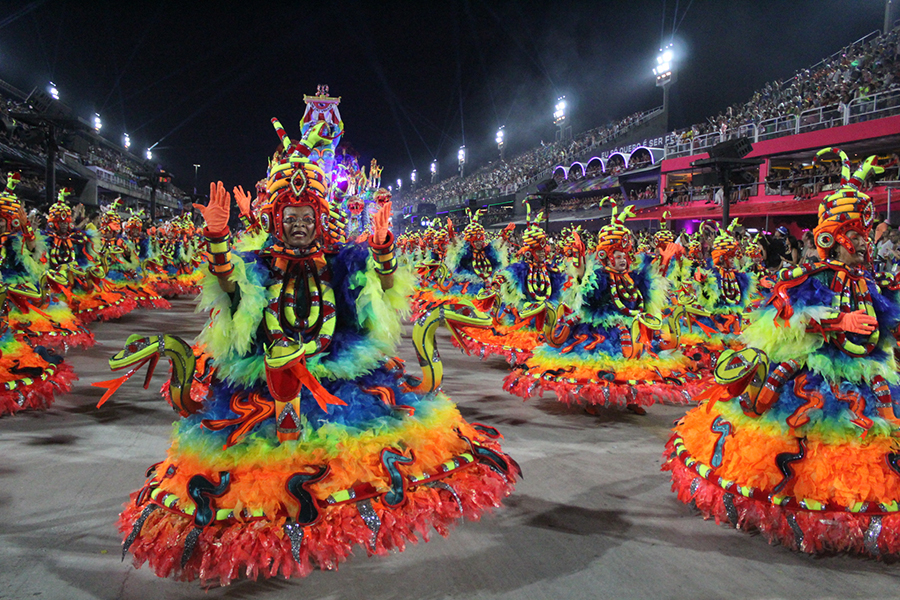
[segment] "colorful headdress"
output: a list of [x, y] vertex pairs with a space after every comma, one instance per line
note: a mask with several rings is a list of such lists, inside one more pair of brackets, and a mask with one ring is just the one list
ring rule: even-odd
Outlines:
[[7, 178], [6, 188], [0, 194], [0, 218], [6, 221], [6, 231], [14, 231], [20, 229], [22, 225], [19, 221], [19, 212], [21, 208], [21, 204], [14, 192], [14, 190], [21, 178], [20, 172], [9, 172]]
[[139, 233], [142, 229], [143, 225], [143, 221], [146, 215], [143, 209], [139, 209], [136, 211], [132, 211], [129, 217], [123, 225], [124, 228], [127, 233], [132, 234]]
[[672, 214], [668, 211], [664, 211], [660, 219], [660, 230], [655, 233], [653, 237], [653, 242], [656, 249], [663, 249], [671, 243], [674, 243], [675, 237], [672, 231], [667, 226], [667, 220]]
[[630, 263], [634, 242], [632, 232], [624, 225], [629, 216], [635, 216], [632, 205], [627, 206], [623, 211], [619, 212], [617, 203], [609, 197], [605, 197], [598, 202], [601, 207], [608, 202], [612, 204], [612, 211], [610, 223], [601, 228], [598, 233], [597, 256], [605, 265], [610, 262], [615, 252], [620, 251], [625, 252]]
[[522, 252], [531, 253], [538, 250], [546, 251], [547, 239], [547, 235], [543, 228], [538, 224], [544, 219], [544, 211], [539, 211], [536, 216], [532, 219], [532, 211], [527, 198], [524, 201], [526, 209], [526, 227], [522, 236], [523, 244]]
[[58, 193], [57, 201], [49, 208], [47, 221], [49, 225], [56, 226], [62, 223], [71, 223], [72, 219], [72, 211], [67, 202], [67, 198], [72, 195], [72, 189], [64, 186]]
[[463, 237], [467, 242], [471, 243], [485, 240], [485, 229], [479, 222], [479, 217], [484, 211], [484, 209], [479, 209], [474, 212], [467, 208], [466, 210], [469, 220], [469, 222], [463, 231]]
[[726, 229], [719, 229], [718, 234], [714, 240], [711, 254], [713, 264], [719, 265], [726, 260], [733, 260], [737, 255], [740, 248], [739, 242], [734, 236], [734, 230], [739, 225], [738, 221], [735, 217]]
[[[821, 260], [827, 259], [832, 250], [838, 245], [842, 246], [852, 254], [856, 253], [855, 247], [846, 236], [849, 231], [854, 231], [867, 238], [874, 222], [875, 214], [874, 206], [869, 196], [859, 191], [859, 187], [871, 171], [879, 175], [885, 170], [876, 164], [877, 156], [869, 156], [852, 175], [850, 161], [846, 154], [838, 148], [830, 147], [819, 151], [814, 159], [818, 161], [823, 154], [836, 153], [842, 158], [841, 188], [823, 199], [818, 212], [818, 224], [813, 231], [815, 244]], [[869, 262], [871, 251], [867, 245], [865, 260]]]
[[696, 236], [691, 237], [688, 243], [687, 248], [687, 255], [690, 259], [695, 260], [702, 260], [702, 243], [699, 235], [694, 235]]
[[313, 209], [316, 219], [316, 238], [325, 237], [326, 231], [321, 220], [329, 213], [328, 191], [330, 186], [326, 173], [316, 164], [308, 160], [308, 144], [293, 143], [277, 119], [271, 119], [282, 142], [282, 150], [277, 151], [270, 162], [266, 186], [266, 201], [260, 209], [260, 222], [264, 230], [282, 241], [283, 231], [282, 219], [285, 208], [292, 206], [308, 206]]
[[122, 222], [119, 212], [123, 207], [121, 198], [117, 197], [101, 214], [100, 223], [101, 230], [116, 231], [121, 230]]

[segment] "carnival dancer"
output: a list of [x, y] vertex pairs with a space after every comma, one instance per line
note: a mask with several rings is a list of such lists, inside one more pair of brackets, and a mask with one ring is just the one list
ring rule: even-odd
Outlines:
[[452, 285], [451, 274], [445, 262], [448, 249], [455, 240], [455, 231], [452, 221], [448, 218], [445, 226], [442, 221], [436, 220], [425, 232], [422, 238], [423, 259], [415, 266], [418, 277], [417, 288], [411, 299], [413, 308], [412, 319], [417, 320], [422, 314], [448, 300], [440, 296], [449, 292]]
[[46, 281], [46, 268], [41, 262], [41, 255], [45, 247], [45, 239], [33, 230], [21, 204], [15, 195], [14, 190], [20, 178], [19, 172], [8, 174], [6, 189], [0, 193], [0, 277], [6, 293], [6, 318], [9, 329], [15, 334], [27, 336], [35, 345], [47, 346], [66, 351], [70, 347], [91, 347], [94, 343], [94, 338], [63, 300], [47, 292]]
[[495, 271], [504, 268], [507, 263], [505, 248], [501, 239], [488, 240], [486, 231], [478, 221], [483, 209], [474, 212], [467, 209], [469, 222], [462, 232], [461, 236], [450, 245], [446, 254], [445, 261], [449, 274], [443, 287], [432, 289], [433, 298], [437, 303], [480, 302], [483, 298], [493, 295], [491, 284]]
[[133, 310], [136, 305], [133, 299], [123, 292], [112, 290], [110, 283], [106, 278], [108, 267], [105, 257], [97, 258], [94, 248], [94, 240], [88, 233], [73, 228], [72, 211], [66, 200], [72, 193], [71, 188], [62, 188], [59, 193], [57, 201], [50, 207], [47, 219], [47, 234], [48, 246], [46, 256], [48, 263], [47, 280], [52, 291], [63, 294], [77, 317], [86, 323], [99, 319], [104, 320], [116, 318]]
[[[24, 335], [13, 333], [9, 328], [5, 316], [0, 318], [0, 416], [16, 413], [23, 410], [42, 410], [48, 408], [54, 400], [56, 394], [70, 392], [72, 384], [77, 378], [70, 365], [50, 348], [37, 344]], [[0, 307], [4, 313], [9, 300], [6, 289], [1, 289], [0, 294]]]
[[251, 236], [230, 250], [229, 197], [221, 183], [211, 186], [210, 201], [202, 210], [210, 253], [210, 271], [203, 283], [201, 307], [212, 314], [198, 341], [212, 370], [205, 387], [190, 389], [195, 362], [190, 346], [172, 336], [130, 337], [126, 349], [111, 361], [114, 367], [136, 364], [165, 352], [175, 366], [169, 397], [183, 418], [175, 426], [171, 448], [124, 510], [119, 525], [137, 566], [147, 561], [158, 575], [226, 583], [238, 577], [304, 576], [314, 568], [335, 569], [358, 544], [372, 555], [400, 549], [433, 527], [443, 535], [461, 517], [476, 519], [511, 491], [518, 468], [499, 448], [496, 429], [466, 423], [433, 378], [437, 355], [424, 360], [422, 381], [412, 381], [393, 357], [412, 284], [411, 272], [398, 271], [388, 224], [389, 204], [376, 215], [370, 244], [345, 243], [342, 229], [329, 220], [328, 173], [307, 158], [319, 143], [338, 144], [340, 136], [314, 143], [308, 134], [297, 144], [274, 119], [282, 144], [269, 166], [266, 201], [259, 219], [268, 236], [258, 245]]
[[700, 377], [691, 361], [678, 350], [678, 340], [661, 334], [666, 327], [660, 316], [662, 309], [668, 302], [668, 285], [666, 279], [658, 274], [652, 260], [644, 254], [638, 264], [632, 264], [634, 254], [633, 237], [625, 222], [633, 213], [630, 206], [620, 212], [614, 203], [611, 222], [600, 230], [596, 258], [588, 256], [584, 273], [562, 296], [557, 326], [522, 364], [513, 370], [504, 383], [504, 389], [526, 399], [552, 391], [564, 404], [582, 403], [588, 406], [620, 406], [644, 415], [644, 407], [660, 402], [687, 404], [699, 390]]
[[688, 330], [682, 332], [682, 344], [690, 356], [699, 351], [700, 363], [707, 368], [712, 368], [716, 358], [723, 349], [729, 348], [738, 349], [742, 346], [739, 337], [746, 319], [746, 313], [757, 294], [757, 276], [749, 269], [739, 269], [737, 263], [740, 258], [741, 245], [733, 234], [739, 222], [735, 218], [727, 228], [719, 230], [712, 243], [711, 258], [707, 261], [693, 264], [691, 271], [695, 284], [696, 296], [680, 302], [688, 307], [683, 316]]
[[[107, 266], [106, 278], [111, 282], [113, 290], [124, 293], [134, 301], [135, 307], [150, 308], [171, 308], [171, 304], [158, 293], [150, 283], [143, 280], [139, 247], [134, 244], [125, 233], [120, 211], [122, 207], [121, 198], [116, 198], [101, 214], [99, 229], [100, 238], [98, 252]], [[138, 217], [136, 225], [132, 219], [138, 215], [132, 214], [128, 221], [133, 235], [140, 235], [140, 222]]]
[[[548, 260], [549, 248], [547, 234], [542, 228], [543, 210], [533, 217], [526, 198], [527, 225], [522, 238], [522, 244], [516, 254], [518, 260], [496, 271], [491, 286], [493, 294], [481, 293], [475, 308], [491, 311], [494, 323], [490, 328], [461, 326], [455, 339], [467, 352], [484, 358], [493, 355], [503, 356], [512, 364], [523, 362], [540, 342], [546, 327], [551, 327], [556, 321], [556, 306], [569, 277], [565, 264]], [[583, 260], [572, 268], [584, 270]], [[579, 256], [583, 257], [584, 251], [582, 246]]]
[[821, 261], [783, 270], [768, 302], [742, 336], [748, 348], [723, 353], [716, 367], [716, 384], [700, 395], [703, 402], [677, 423], [666, 450], [664, 469], [672, 472], [673, 487], [681, 501], [696, 507], [705, 516], [746, 531], [761, 530], [768, 541], [809, 553], [845, 551], [878, 556], [900, 552], [900, 467], [897, 443], [900, 382], [894, 357], [895, 335], [900, 318], [896, 281], [890, 277], [882, 288], [863, 270], [871, 255], [868, 240], [875, 214], [872, 201], [857, 189], [869, 170], [878, 171], [871, 156], [851, 177], [849, 159], [837, 148], [826, 148], [816, 156], [837, 152], [843, 160], [842, 187], [822, 200], [814, 237]]

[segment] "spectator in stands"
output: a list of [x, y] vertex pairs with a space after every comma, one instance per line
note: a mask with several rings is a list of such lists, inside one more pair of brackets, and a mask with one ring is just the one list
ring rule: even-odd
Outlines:
[[811, 231], [808, 230], [804, 232], [802, 239], [802, 249], [800, 257], [800, 262], [803, 264], [816, 262], [820, 260], [814, 241], [814, 237]]
[[786, 226], [778, 226], [773, 237], [774, 242], [772, 245], [781, 267], [786, 267], [795, 266], [799, 263], [800, 255], [800, 251], [798, 242], [790, 233]]

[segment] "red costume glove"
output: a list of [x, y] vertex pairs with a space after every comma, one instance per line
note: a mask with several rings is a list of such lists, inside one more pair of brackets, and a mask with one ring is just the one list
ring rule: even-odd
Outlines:
[[390, 218], [392, 213], [392, 202], [386, 202], [373, 217], [373, 241], [375, 246], [379, 247], [383, 247], [387, 245], [391, 242], [393, 237], [389, 227]]
[[243, 190], [242, 186], [238, 186], [233, 189], [234, 197], [242, 215], [248, 218], [251, 218], [251, 214], [250, 210], [252, 199], [250, 195]]
[[840, 329], [847, 332], [867, 335], [875, 331], [878, 322], [876, 317], [868, 315], [865, 311], [861, 310], [851, 312], [842, 313], [838, 325]]
[[228, 226], [228, 222], [230, 214], [230, 195], [225, 190], [222, 181], [210, 184], [210, 198], [208, 206], [204, 206], [200, 204], [192, 204], [202, 215], [206, 224], [205, 230], [208, 236], [219, 237], [226, 235], [229, 231]]

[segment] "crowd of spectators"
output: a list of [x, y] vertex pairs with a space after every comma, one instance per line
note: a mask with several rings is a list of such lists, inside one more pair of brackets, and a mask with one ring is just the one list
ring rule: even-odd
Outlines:
[[881, 36], [856, 42], [810, 68], [799, 71], [792, 77], [783, 81], [769, 82], [746, 102], [733, 105], [706, 122], [673, 134], [672, 141], [688, 142], [693, 137], [718, 132], [725, 140], [746, 124], [757, 124], [778, 117], [792, 117], [810, 109], [832, 107], [838, 112], [854, 100], [865, 101], [877, 93], [900, 87], [900, 47], [898, 43], [898, 29]]
[[[635, 113], [618, 121], [585, 132], [572, 139], [542, 145], [507, 160], [495, 162], [463, 178], [454, 176], [435, 184], [423, 187], [415, 192], [395, 195], [396, 208], [402, 208], [410, 204], [433, 203], [439, 208], [446, 208], [458, 205], [463, 201], [481, 193], [483, 197], [510, 194], [545, 177], [554, 166], [574, 160], [592, 148], [612, 142], [652, 116], [652, 112]], [[602, 165], [593, 162], [586, 177], [595, 177], [601, 174]], [[649, 155], [645, 162], [651, 161]]]
[[[26, 123], [26, 116], [16, 118], [16, 114], [38, 114], [26, 101], [13, 98], [13, 94], [2, 91], [0, 95], [0, 143], [8, 148], [4, 152], [11, 155], [7, 159], [24, 164], [33, 163], [36, 157], [43, 166], [39, 168], [22, 170], [19, 187], [39, 193], [44, 190], [44, 176], [43, 167], [47, 154], [47, 139], [42, 127]], [[88, 133], [69, 127], [57, 126], [58, 160], [62, 163], [65, 159], [74, 160], [87, 167], [98, 167], [111, 174], [98, 173], [97, 177], [140, 192], [145, 186], [136, 173], [148, 170], [148, 166], [122, 150], [117, 151], [91, 138]], [[175, 196], [182, 194], [175, 187], [164, 191], [157, 197], [169, 202], [177, 202]]]

